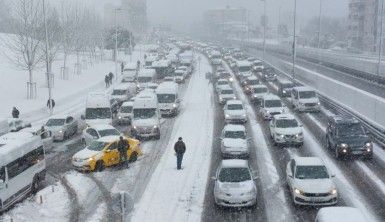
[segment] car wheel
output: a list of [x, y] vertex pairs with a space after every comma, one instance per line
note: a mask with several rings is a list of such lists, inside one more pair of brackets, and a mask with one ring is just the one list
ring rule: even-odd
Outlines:
[[136, 161], [137, 159], [137, 153], [135, 152], [131, 154], [129, 161], [131, 163]]
[[62, 142], [63, 141], [64, 141], [68, 139], [67, 132], [65, 132], [63, 136]]
[[95, 170], [98, 172], [100, 172], [104, 170], [104, 165], [103, 161], [100, 160], [96, 162]]
[[156, 138], [154, 139], [159, 140], [161, 135], [160, 134], [160, 133], [154, 137]]
[[81, 143], [84, 148], [85, 146], [86, 148], [86, 141], [83, 137], [81, 140]]
[[335, 155], [336, 159], [341, 159], [341, 156], [337, 148], [335, 148]]

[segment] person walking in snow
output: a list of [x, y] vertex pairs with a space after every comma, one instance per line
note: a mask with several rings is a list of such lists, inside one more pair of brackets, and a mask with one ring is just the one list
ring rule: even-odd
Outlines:
[[106, 88], [108, 88], [110, 84], [110, 80], [108, 74], [107, 76], [106, 74], [105, 79]]
[[182, 168], [181, 169], [182, 164], [183, 156], [186, 151], [186, 147], [184, 142], [183, 141], [182, 137], [179, 137], [178, 141], [175, 143], [174, 147], [175, 153], [176, 151], [177, 163], [177, 170], [181, 170]]
[[111, 71], [108, 75], [109, 79], [109, 84], [112, 85], [112, 82], [114, 75]]
[[120, 136], [119, 141], [117, 147], [120, 157], [120, 162], [122, 163], [126, 163], [127, 165], [127, 150], [128, 150], [130, 146], [128, 142], [122, 137], [124, 136]]
[[15, 107], [13, 107], [12, 112], [12, 117], [15, 118], [19, 118], [19, 114], [20, 114], [19, 110]]
[[123, 75], [124, 67], [124, 63], [122, 61], [121, 66], [121, 72]]
[[50, 110], [51, 108], [51, 104], [52, 106], [52, 110], [55, 106], [55, 101], [51, 98], [52, 99], [48, 99], [47, 102], [47, 106]]

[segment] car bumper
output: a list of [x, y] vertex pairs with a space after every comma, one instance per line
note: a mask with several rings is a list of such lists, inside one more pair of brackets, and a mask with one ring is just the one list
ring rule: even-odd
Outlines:
[[245, 123], [247, 122], [247, 118], [245, 117], [235, 117], [229, 116], [231, 117], [225, 117], [225, 122], [228, 123]]
[[166, 116], [175, 115], [177, 114], [177, 108], [172, 108], [174, 109], [160, 109], [160, 112], [162, 116]]
[[154, 137], [159, 135], [160, 134], [160, 130], [158, 129], [152, 129], [150, 132], [149, 130], [135, 129], [133, 128], [131, 133], [132, 133], [133, 136], [138, 136], [146, 138]]
[[274, 115], [282, 114], [282, 112], [274, 112], [272, 113], [262, 113], [263, 118], [266, 120], [271, 120], [272, 119]]
[[64, 140], [64, 131], [63, 133], [55, 132], [54, 132], [52, 136], [53, 140], [56, 141], [60, 141]]
[[302, 145], [304, 140], [303, 137], [289, 137], [289, 138], [285, 136], [285, 137], [281, 138], [283, 137], [275, 137], [275, 143], [279, 144], [280, 145]]
[[321, 107], [320, 106], [320, 105], [311, 106], [301, 105], [299, 107], [298, 105], [298, 110], [300, 111], [319, 112]]
[[85, 171], [91, 171], [91, 167], [88, 162], [84, 161], [76, 161], [72, 160], [72, 165], [75, 170], [84, 172]]
[[121, 116], [123, 117], [118, 117], [118, 123], [130, 123], [131, 121], [131, 117], [129, 116]]
[[324, 206], [333, 205], [337, 204], [338, 200], [337, 195], [332, 195], [324, 197], [307, 197], [300, 195], [296, 195], [294, 198], [294, 203], [298, 205], [303, 205], [320, 206]]
[[215, 197], [215, 203], [218, 205], [226, 207], [245, 207], [252, 206], [256, 204], [256, 197], [240, 198], [234, 198], [228, 197], [230, 198], [222, 197]]

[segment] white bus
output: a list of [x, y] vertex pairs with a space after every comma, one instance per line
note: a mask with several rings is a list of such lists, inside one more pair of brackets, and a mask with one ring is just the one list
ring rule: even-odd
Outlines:
[[42, 141], [40, 137], [27, 132], [17, 132], [6, 134], [0, 137], [0, 212], [3, 212], [32, 192], [33, 193], [37, 192], [40, 184], [45, 178], [46, 171], [45, 154]]

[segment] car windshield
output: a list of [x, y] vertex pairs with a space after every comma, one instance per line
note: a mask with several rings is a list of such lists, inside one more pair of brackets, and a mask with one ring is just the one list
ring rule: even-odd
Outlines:
[[259, 81], [257, 80], [248, 80], [248, 84], [251, 85], [255, 85], [259, 84]]
[[127, 94], [127, 90], [115, 89], [114, 91], [113, 89], [112, 95], [126, 95]]
[[176, 96], [175, 94], [157, 94], [158, 102], [161, 103], [171, 103], [175, 102]]
[[276, 127], [279, 128], [289, 128], [298, 127], [298, 122], [294, 119], [280, 119], [276, 121]]
[[107, 129], [103, 130], [99, 130], [100, 137], [108, 136], [119, 135], [120, 135], [120, 132], [115, 129]]
[[220, 78], [227, 78], [231, 77], [231, 74], [226, 72], [222, 72], [221, 74], [220, 72]]
[[291, 83], [285, 83], [281, 84], [281, 87], [284, 88], [292, 88], [293, 86], [293, 84]]
[[46, 126], [61, 126], [65, 124], [65, 119], [49, 119], [46, 124]]
[[249, 66], [240, 66], [239, 68], [239, 72], [246, 72], [250, 71], [251, 67]]
[[282, 105], [281, 100], [265, 100], [265, 107], [269, 108], [278, 107], [282, 107]]
[[152, 82], [152, 77], [138, 77], [137, 81], [140, 83], [145, 83]]
[[305, 99], [310, 98], [314, 98], [316, 97], [316, 93], [313, 91], [303, 91], [299, 92], [299, 94], [300, 98]]
[[122, 106], [120, 109], [121, 112], [124, 113], [131, 113], [133, 108], [132, 106]]
[[87, 108], [86, 111], [85, 115], [86, 119], [110, 119], [112, 116], [111, 109], [108, 107], [104, 108]]
[[261, 62], [255, 62], [255, 65], [258, 66], [262, 66], [264, 64]]
[[180, 76], [181, 78], [184, 74], [185, 73], [179, 72], [175, 72], [175, 76]]
[[246, 138], [245, 133], [244, 131], [226, 131], [224, 135], [225, 138], [234, 139], [244, 139]]
[[107, 144], [107, 143], [99, 141], [93, 141], [88, 147], [89, 150], [96, 151], [102, 151], [105, 147]]
[[248, 168], [222, 168], [219, 174], [219, 178], [218, 179], [220, 182], [237, 183], [251, 180], [251, 176]]
[[254, 88], [254, 93], [267, 93], [268, 89], [263, 87], [264, 88]]
[[329, 178], [329, 176], [327, 170], [325, 166], [297, 166], [296, 169], [295, 178], [302, 179], [324, 179]]
[[222, 89], [221, 94], [233, 94], [233, 90], [223, 90]]
[[362, 136], [366, 136], [366, 134], [361, 124], [359, 123], [352, 123], [350, 124], [338, 124], [337, 129], [337, 134], [341, 137], [351, 137]]
[[229, 104], [227, 107], [228, 110], [243, 110], [243, 105], [241, 104]]
[[229, 83], [226, 81], [219, 81], [218, 80], [217, 85], [225, 85]]
[[134, 109], [133, 113], [134, 117], [134, 119], [148, 119], [154, 117], [156, 114], [156, 109], [154, 108], [144, 108], [140, 109]]

